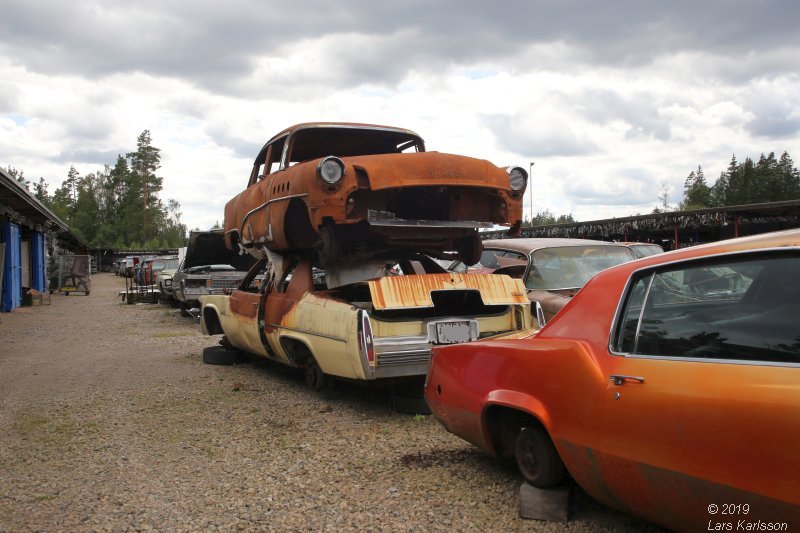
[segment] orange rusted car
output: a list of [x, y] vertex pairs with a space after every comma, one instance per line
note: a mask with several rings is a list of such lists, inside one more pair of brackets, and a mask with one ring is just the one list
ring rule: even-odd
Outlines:
[[424, 140], [413, 131], [393, 127], [345, 123], [306, 123], [290, 127], [270, 139], [257, 155], [246, 189], [226, 204], [224, 222], [226, 241], [230, 249], [238, 247], [256, 256], [262, 256], [265, 249], [277, 252], [316, 250], [321, 265], [329, 265], [342, 258], [364, 259], [403, 249], [437, 255], [446, 250], [456, 250], [460, 258], [471, 265], [480, 257], [481, 243], [476, 230], [498, 225], [509, 227], [512, 235], [519, 231], [522, 217], [522, 201], [529, 177], [522, 167], [500, 168], [487, 161], [464, 156], [425, 151]]
[[588, 494], [607, 504], [677, 531], [800, 529], [800, 329], [800, 229], [682, 249], [630, 262], [598, 273], [537, 335], [526, 339], [489, 341], [434, 349], [425, 394], [433, 413], [449, 431], [498, 456], [513, 457], [526, 480], [537, 487], [556, 486], [567, 472]]

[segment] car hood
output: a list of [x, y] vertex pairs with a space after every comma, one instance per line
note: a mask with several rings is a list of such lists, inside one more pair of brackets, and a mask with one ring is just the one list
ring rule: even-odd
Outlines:
[[240, 255], [237, 251], [231, 251], [226, 248], [222, 231], [191, 232], [183, 267], [185, 271], [193, 267], [213, 265], [229, 265], [240, 271], [248, 271], [257, 259], [249, 254]]
[[466, 156], [433, 152], [390, 154], [344, 157], [342, 161], [367, 174], [371, 190], [396, 188], [400, 182], [404, 187], [413, 186], [450, 186], [457, 185], [471, 187], [496, 187], [504, 190], [509, 188], [509, 179], [506, 171], [487, 161]]

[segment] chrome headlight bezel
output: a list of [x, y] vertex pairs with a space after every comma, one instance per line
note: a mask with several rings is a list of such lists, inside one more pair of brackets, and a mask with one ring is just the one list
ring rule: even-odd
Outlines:
[[331, 186], [335, 186], [339, 184], [345, 175], [345, 166], [342, 160], [334, 156], [327, 156], [319, 161], [316, 170], [318, 178], [325, 184]]
[[506, 169], [509, 176], [509, 186], [512, 191], [516, 192], [520, 192], [525, 190], [527, 186], [529, 176], [527, 171], [522, 166], [511, 166]]

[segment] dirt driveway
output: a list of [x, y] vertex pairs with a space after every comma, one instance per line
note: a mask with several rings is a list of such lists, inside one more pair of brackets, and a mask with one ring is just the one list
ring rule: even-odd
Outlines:
[[343, 385], [321, 396], [306, 389], [300, 376], [269, 363], [250, 363], [233, 367], [206, 366], [201, 362], [201, 349], [216, 342], [200, 335], [191, 319], [181, 318], [177, 310], [153, 304], [125, 305], [117, 296], [124, 280], [110, 274], [95, 275], [90, 297], [53, 295], [51, 304], [0, 315], [0, 531], [263, 530], [440, 530], [523, 531], [656, 530], [635, 519], [603, 507], [577, 492], [572, 519], [567, 525], [518, 519], [519, 474], [445, 431], [433, 418], [392, 413], [386, 395]]

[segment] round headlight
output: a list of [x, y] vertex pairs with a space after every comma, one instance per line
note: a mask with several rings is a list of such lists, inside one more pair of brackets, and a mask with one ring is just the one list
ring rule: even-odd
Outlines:
[[521, 167], [516, 166], [514, 167], [508, 167], [507, 171], [509, 175], [509, 181], [511, 190], [517, 192], [525, 189], [527, 182], [528, 178], [528, 174], [526, 170]]
[[341, 180], [345, 173], [345, 167], [343, 162], [338, 158], [334, 156], [329, 156], [322, 159], [317, 166], [317, 174], [320, 179], [327, 184], [331, 185], [335, 185]]

